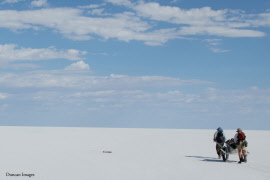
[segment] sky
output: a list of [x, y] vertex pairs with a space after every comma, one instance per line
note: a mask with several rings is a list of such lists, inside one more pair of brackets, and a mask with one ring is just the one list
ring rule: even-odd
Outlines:
[[239, 127], [243, 129], [270, 130], [270, 61], [270, 0], [136, 0], [85, 0], [69, 1], [47, 0], [0, 0], [0, 126], [56, 126], [97, 127], [148, 128], [211, 129], [220, 126], [224, 129], [235, 129]]

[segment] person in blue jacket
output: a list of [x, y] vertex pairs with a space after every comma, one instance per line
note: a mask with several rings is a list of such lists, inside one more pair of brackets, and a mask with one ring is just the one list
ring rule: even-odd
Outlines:
[[221, 149], [224, 145], [225, 141], [226, 140], [225, 135], [222, 128], [220, 127], [218, 127], [216, 132], [214, 133], [214, 137], [213, 139], [216, 143], [216, 150], [219, 160], [221, 157]]

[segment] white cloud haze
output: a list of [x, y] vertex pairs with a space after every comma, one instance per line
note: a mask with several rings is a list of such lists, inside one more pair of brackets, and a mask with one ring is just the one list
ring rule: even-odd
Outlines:
[[65, 70], [72, 71], [86, 71], [90, 70], [90, 69], [89, 65], [82, 61], [81, 61], [74, 63], [65, 68]]
[[[256, 87], [252, 87], [248, 89], [236, 90], [222, 90], [214, 88], [208, 88], [194, 93], [178, 90], [182, 86], [189, 86], [193, 87], [202, 86], [210, 86], [214, 83], [200, 80], [184, 80], [177, 78], [158, 76], [136, 76], [118, 75], [112, 74], [108, 76], [93, 76], [83, 73], [68, 73], [68, 71], [89, 71], [89, 65], [82, 61], [79, 61], [70, 65], [63, 71], [36, 71], [25, 73], [1, 73], [0, 78], [0, 86], [3, 88], [13, 88], [20, 89], [20, 93], [15, 94], [10, 98], [15, 98], [19, 101], [37, 101], [44, 104], [44, 108], [58, 108], [62, 103], [66, 103], [83, 108], [82, 111], [86, 109], [93, 111], [97, 111], [101, 110], [106, 112], [114, 109], [142, 107], [173, 109], [178, 109], [182, 111], [186, 111], [200, 113], [208, 113], [214, 115], [221, 115], [225, 112], [229, 112], [237, 114], [264, 113], [268, 113], [268, 107], [270, 107], [270, 89], [260, 89]], [[0, 100], [7, 100], [9, 95], [5, 93], [0, 93]], [[176, 90], [163, 91], [158, 89], [173, 86]], [[28, 93], [29, 88], [34, 89]], [[153, 89], [149, 92], [147, 88]], [[11, 106], [6, 106], [6, 110]]]
[[270, 89], [261, 89], [253, 90], [255, 89], [235, 90], [221, 90], [213, 88], [209, 88], [199, 93], [187, 93], [177, 90], [173, 91], [161, 92], [148, 92], [140, 90], [119, 91], [113, 90], [100, 91], [82, 92], [73, 94], [71, 97], [91, 99], [95, 99], [99, 98], [105, 100], [102, 102], [114, 102], [114, 103], [123, 101], [128, 102], [136, 102], [147, 103], [147, 102], [152, 104], [163, 103], [174, 105], [180, 105], [183, 103], [191, 104], [193, 103], [198, 105], [208, 104], [231, 104], [237, 105], [243, 103], [242, 107], [245, 106], [264, 104], [270, 107], [270, 97], [269, 95]]
[[[0, 85], [3, 87], [10, 87], [25, 88], [29, 87], [36, 88], [64, 88], [87, 89], [125, 89], [134, 88], [157, 87], [166, 87], [177, 86], [205, 84], [209, 84], [210, 82], [199, 80], [184, 80], [176, 78], [167, 77], [161, 76], [138, 76], [116, 75], [112, 74], [109, 76], [92, 76], [85, 74], [70, 74], [64, 71], [49, 71], [41, 72], [36, 71], [32, 72], [19, 74], [11, 73], [5, 73], [1, 74], [0, 79]], [[68, 66], [65, 70], [89, 70], [89, 66], [81, 61]]]
[[23, 0], [5, 0], [1, 3], [4, 4], [10, 4], [17, 3], [21, 1], [25, 1]]
[[87, 53], [84, 51], [80, 51], [75, 49], [61, 50], [57, 50], [57, 49], [53, 47], [37, 49], [30, 48], [18, 47], [18, 45], [14, 44], [0, 44], [0, 64], [3, 63], [19, 61], [37, 61], [41, 60], [58, 59], [79, 60], [83, 59], [81, 58], [82, 54], [83, 55]]
[[0, 101], [2, 99], [6, 99], [8, 96], [9, 95], [5, 93], [1, 93], [0, 91]]
[[111, 89], [100, 90], [70, 91], [44, 90], [31, 93], [21, 93], [17, 95], [12, 95], [19, 101], [35, 102], [41, 105], [45, 104], [39, 108], [45, 109], [48, 108], [59, 109], [59, 111], [65, 102], [65, 109], [70, 105], [75, 109], [79, 108], [82, 112], [86, 113], [87, 109], [91, 111], [102, 111], [103, 113], [107, 113], [111, 111], [120, 111], [125, 110], [122, 108], [130, 108], [135, 112], [141, 109], [159, 109], [160, 111], [165, 110], [169, 112], [172, 111], [186, 112], [200, 114], [208, 114], [209, 116], [218, 117], [222, 116], [227, 117], [228, 113], [242, 116], [260, 113], [269, 114], [270, 102], [270, 89], [260, 89], [254, 90], [250, 89], [234, 90], [224, 90], [209, 88], [196, 93], [189, 93], [178, 90], [160, 92], [162, 91], [152, 91], [131, 89], [121, 90]]
[[[32, 29], [37, 31], [46, 28], [57, 31], [65, 37], [74, 40], [90, 40], [96, 35], [104, 39], [109, 39], [114, 38], [123, 41], [139, 40], [149, 45], [161, 45], [171, 39], [180, 38], [184, 36], [205, 35], [225, 37], [263, 37], [266, 33], [252, 29], [257, 26], [269, 26], [270, 13], [254, 14], [246, 14], [243, 12], [225, 9], [217, 10], [212, 10], [210, 7], [196, 8], [186, 10], [171, 6], [163, 6], [155, 2], [149, 3], [141, 2], [133, 5], [130, 1], [120, 0], [106, 0], [116, 5], [123, 5], [127, 7], [129, 11], [113, 14], [106, 12], [104, 8], [100, 9], [98, 5], [89, 7], [93, 9], [87, 15], [93, 14], [96, 17], [85, 16], [83, 9], [71, 8], [48, 8], [44, 9], [23, 11], [7, 10], [0, 10], [0, 27], [13, 30]], [[154, 23], [165, 22], [175, 25], [173, 28], [159, 28]], [[45, 1], [33, 1], [32, 3], [40, 4], [45, 3]], [[111, 15], [106, 17], [103, 15]]]
[[35, 0], [31, 2], [31, 5], [35, 7], [40, 7], [47, 6], [48, 5], [47, 0]]
[[105, 0], [105, 2], [109, 2], [117, 5], [121, 5], [131, 7], [133, 6], [132, 2], [128, 0]]

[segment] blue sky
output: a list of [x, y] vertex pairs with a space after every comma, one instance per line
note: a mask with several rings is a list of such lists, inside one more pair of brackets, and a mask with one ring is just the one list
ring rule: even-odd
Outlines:
[[135, 1], [123, 0], [64, 1], [47, 0], [0, 0], [0, 125], [33, 126], [76, 126], [99, 127], [166, 128], [215, 128], [219, 126], [229, 129], [235, 128], [269, 130], [270, 124], [270, 64], [269, 60], [270, 54], [270, 2], [266, 0], [142, 0]]

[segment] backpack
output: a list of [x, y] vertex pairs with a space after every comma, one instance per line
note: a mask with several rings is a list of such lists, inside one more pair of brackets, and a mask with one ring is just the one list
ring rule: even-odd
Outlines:
[[246, 136], [245, 136], [244, 132], [239, 132], [237, 137], [239, 141], [244, 140], [245, 140]]
[[223, 134], [223, 132], [219, 131], [217, 134], [216, 139], [218, 143], [222, 143], [225, 142], [225, 138]]

